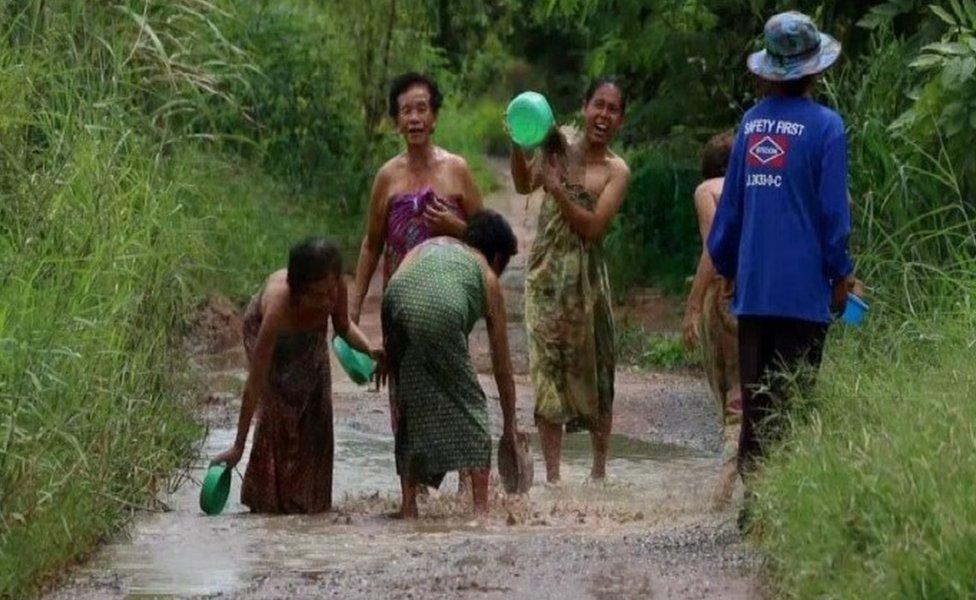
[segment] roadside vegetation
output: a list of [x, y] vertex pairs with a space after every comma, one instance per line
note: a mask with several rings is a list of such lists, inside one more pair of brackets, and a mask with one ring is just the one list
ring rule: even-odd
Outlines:
[[[508, 152], [500, 121], [507, 98], [525, 88], [546, 92], [562, 122], [573, 121], [589, 77], [617, 73], [630, 101], [620, 148], [633, 170], [631, 192], [606, 242], [616, 292], [653, 284], [682, 295], [700, 249], [692, 206], [699, 147], [710, 135], [733, 126], [756, 93], [742, 66], [769, 14], [789, 7], [807, 11], [844, 43], [847, 64], [827, 76], [821, 96], [848, 120], [857, 266], [873, 308], [866, 328], [834, 330], [818, 388], [791, 413], [795, 434], [773, 457], [758, 483], [759, 525], [755, 539], [769, 556], [769, 583], [786, 597], [860, 597], [866, 589], [885, 597], [969, 597], [976, 568], [976, 520], [966, 485], [976, 472], [974, 322], [976, 236], [973, 231], [976, 82], [976, 1], [698, 0], [693, 2], [473, 0], [464, 3], [374, 0], [350, 3], [304, 0], [119, 0], [108, 2], [25, 0], [0, 7], [0, 596], [24, 597], [117, 530], [134, 509], [159, 509], [153, 495], [190, 456], [200, 431], [192, 419], [193, 383], [185, 374], [177, 345], [189, 312], [212, 292], [243, 302], [299, 236], [332, 233], [353, 257], [372, 174], [399, 146], [386, 118], [386, 81], [405, 69], [434, 73], [447, 96], [436, 139], [468, 159], [484, 192], [495, 184], [484, 155]], [[677, 369], [690, 362], [675, 338], [632, 330], [621, 336], [621, 352], [637, 363]]]

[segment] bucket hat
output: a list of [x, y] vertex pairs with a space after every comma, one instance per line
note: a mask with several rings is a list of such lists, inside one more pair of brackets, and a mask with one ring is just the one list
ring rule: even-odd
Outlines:
[[765, 49], [750, 55], [747, 61], [748, 69], [760, 78], [771, 81], [791, 81], [822, 72], [835, 63], [841, 52], [841, 44], [834, 38], [819, 31], [812, 21], [807, 15], [794, 11], [777, 14], [768, 20], [764, 29]]

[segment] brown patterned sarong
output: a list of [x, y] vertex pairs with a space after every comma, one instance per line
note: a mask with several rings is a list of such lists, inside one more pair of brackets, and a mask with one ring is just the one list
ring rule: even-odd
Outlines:
[[[254, 439], [241, 493], [241, 501], [254, 512], [269, 513], [316, 513], [331, 510], [334, 443], [331, 397], [331, 383], [326, 330], [283, 334], [278, 335], [268, 379], [258, 406]], [[243, 328], [245, 348], [250, 362], [261, 323], [260, 298], [259, 294], [251, 300], [245, 314]]]

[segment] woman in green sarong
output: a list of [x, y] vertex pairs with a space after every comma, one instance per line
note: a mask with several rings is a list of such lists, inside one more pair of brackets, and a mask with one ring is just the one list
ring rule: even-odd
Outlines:
[[503, 418], [503, 439], [512, 444], [515, 439], [515, 390], [507, 339], [506, 312], [498, 278], [517, 249], [517, 240], [506, 221], [494, 211], [483, 211], [470, 218], [462, 241], [447, 237], [435, 237], [418, 245], [405, 256], [387, 286], [382, 305], [382, 324], [388, 359], [392, 407], [395, 412], [395, 445], [397, 472], [401, 477], [403, 518], [417, 518], [417, 484], [437, 487], [447, 472], [467, 470], [470, 474], [475, 514], [486, 514], [491, 447], [486, 399], [469, 356], [467, 337], [478, 319], [486, 318], [494, 373], [499, 392]]
[[583, 110], [585, 129], [577, 139], [567, 143], [560, 133], [554, 133], [544, 149], [530, 162], [519, 148], [513, 147], [510, 167], [517, 192], [530, 193], [541, 187], [546, 193], [539, 217], [538, 232], [527, 265], [525, 308], [531, 374], [536, 396], [535, 416], [543, 447], [548, 482], [559, 482], [562, 430], [582, 427], [590, 430], [593, 448], [592, 478], [605, 478], [608, 440], [611, 429], [615, 359], [614, 334], [609, 282], [601, 243], [625, 196], [629, 179], [629, 167], [609, 147], [624, 121], [625, 100], [618, 85], [611, 79], [602, 79], [591, 85], [584, 97]]

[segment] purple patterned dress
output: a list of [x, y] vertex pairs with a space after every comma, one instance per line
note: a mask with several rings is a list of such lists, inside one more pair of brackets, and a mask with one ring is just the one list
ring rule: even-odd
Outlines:
[[429, 186], [418, 192], [393, 195], [389, 200], [387, 218], [387, 231], [384, 258], [384, 288], [406, 254], [417, 245], [434, 236], [425, 217], [425, 210], [430, 203], [438, 200], [454, 215], [466, 221], [467, 217], [458, 197], [439, 198]]

